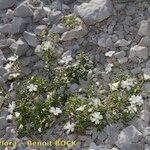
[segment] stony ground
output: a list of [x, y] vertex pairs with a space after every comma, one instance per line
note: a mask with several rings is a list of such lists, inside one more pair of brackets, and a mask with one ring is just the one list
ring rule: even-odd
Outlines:
[[[24, 145], [24, 141], [28, 141], [28, 137], [18, 138], [14, 130], [15, 125], [10, 122], [11, 118], [8, 118], [8, 109], [7, 104], [12, 102], [10, 97], [9, 102], [5, 101], [4, 95], [1, 92], [0, 101], [0, 138], [6, 140], [13, 140], [18, 142], [16, 150], [29, 150], [33, 149], [46, 150], [56, 149], [71, 150], [150, 150], [150, 94], [146, 94], [150, 92], [150, 4], [149, 0], [135, 0], [131, 1], [113, 0], [57, 0], [0, 0], [0, 83], [2, 88], [13, 96], [13, 90], [11, 86], [14, 81], [11, 79], [19, 76], [19, 81], [25, 76], [32, 74], [36, 74], [45, 77], [44, 64], [40, 56], [41, 52], [41, 42], [38, 35], [44, 30], [50, 31], [59, 35], [58, 47], [57, 48], [59, 51], [55, 53], [60, 59], [60, 64], [65, 64], [72, 60], [72, 56], [82, 48], [89, 57], [91, 61], [96, 64], [95, 72], [100, 73], [103, 83], [96, 82], [99, 86], [102, 84], [109, 84], [111, 75], [111, 69], [117, 67], [123, 70], [124, 73], [128, 73], [134, 76], [143, 75], [145, 81], [142, 88], [142, 95], [144, 100], [144, 104], [141, 108], [139, 115], [126, 124], [118, 123], [107, 125], [102, 131], [98, 131], [96, 127], [92, 127], [86, 130], [84, 134], [80, 135], [77, 133], [66, 134], [63, 128], [64, 117], [60, 118], [42, 135], [33, 136], [31, 140], [44, 140], [49, 139], [54, 140], [60, 138], [64, 140], [77, 140], [77, 145], [71, 148], [61, 147], [50, 148], [50, 147], [31, 148]], [[65, 29], [60, 22], [63, 16], [68, 16], [66, 15], [73, 14], [77, 16], [80, 24], [79, 27], [69, 31]], [[18, 56], [18, 59], [21, 65], [21, 73], [17, 75], [11, 72], [8, 63], [14, 54]], [[9, 147], [5, 148], [0, 146], [1, 150], [9, 150], [14, 149]], [[117, 65], [113, 64], [112, 59], [117, 60]], [[106, 72], [102, 71], [105, 67]]]

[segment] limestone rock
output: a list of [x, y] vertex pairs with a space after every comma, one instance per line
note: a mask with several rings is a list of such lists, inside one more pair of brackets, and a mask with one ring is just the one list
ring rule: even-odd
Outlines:
[[141, 150], [143, 149], [143, 145], [140, 142], [140, 141], [142, 138], [142, 134], [132, 125], [130, 126], [129, 126], [121, 131], [118, 137], [118, 142], [117, 140], [116, 144], [121, 150]]
[[145, 60], [148, 58], [148, 48], [146, 47], [141, 46], [137, 45], [133, 46], [135, 47], [131, 47], [130, 52], [129, 58], [132, 60], [135, 59], [136, 60], [140, 59]]
[[149, 36], [150, 36], [150, 19], [146, 20], [144, 20], [142, 21], [139, 29], [138, 34], [144, 36], [142, 35]]
[[35, 34], [30, 32], [25, 31], [23, 34], [24, 38], [29, 45], [33, 47], [36, 47], [39, 43], [39, 42]]
[[86, 23], [91, 25], [96, 23], [99, 22], [100, 22], [111, 16], [113, 12], [113, 9], [112, 4], [110, 0], [92, 0], [88, 3], [85, 3], [87, 2], [80, 4], [82, 5], [76, 6], [75, 6], [74, 10], [75, 14], [79, 15]]
[[33, 12], [31, 8], [26, 4], [25, 3], [21, 3], [14, 11], [14, 15], [18, 17], [29, 17], [33, 16]]
[[6, 9], [12, 7], [14, 4], [15, 6], [16, 0], [0, 0], [0, 10]]

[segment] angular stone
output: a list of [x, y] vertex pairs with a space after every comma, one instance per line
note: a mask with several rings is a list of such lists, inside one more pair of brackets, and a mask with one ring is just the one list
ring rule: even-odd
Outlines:
[[39, 42], [35, 34], [30, 32], [25, 31], [23, 34], [24, 38], [30, 46], [35, 47], [39, 44]]
[[128, 46], [131, 42], [132, 41], [128, 41], [124, 39], [120, 39], [122, 40], [118, 40], [115, 44], [115, 46], [122, 47]]
[[133, 46], [135, 47], [131, 47], [130, 52], [129, 58], [132, 60], [135, 59], [137, 60], [140, 59], [146, 60], [148, 57], [148, 48], [146, 47], [141, 46], [137, 45]]
[[145, 36], [147, 37], [143, 37], [140, 42], [139, 45], [142, 46], [149, 47], [150, 45], [150, 36]]
[[141, 24], [139, 29], [138, 34], [144, 36], [142, 35], [149, 36], [150, 36], [150, 19], [146, 20], [141, 21]]
[[33, 16], [33, 12], [31, 8], [26, 4], [25, 3], [21, 3], [14, 11], [14, 15], [18, 17], [29, 17]]
[[14, 4], [15, 6], [16, 0], [0, 0], [0, 10], [6, 9], [12, 7]]
[[14, 41], [13, 39], [2, 39], [4, 40], [0, 40], [0, 46], [1, 50], [2, 48], [6, 48], [10, 46]]
[[3, 54], [3, 53], [0, 49], [0, 66], [1, 66], [7, 61]]
[[50, 24], [56, 23], [55, 24], [60, 21], [63, 15], [61, 11], [51, 10], [48, 14], [48, 19]]
[[3, 24], [5, 25], [0, 25], [0, 32], [6, 34], [4, 33], [8, 34], [6, 33], [11, 33], [12, 25], [13, 24]]
[[12, 22], [12, 27], [11, 32], [12, 34], [21, 33], [26, 29], [26, 25], [28, 24], [27, 20], [20, 17], [14, 17], [13, 21]]
[[78, 39], [84, 37], [87, 33], [88, 32], [86, 27], [84, 23], [83, 23], [81, 19], [77, 18], [77, 22], [78, 21], [80, 25], [76, 27], [76, 28], [69, 31], [64, 32], [61, 37], [61, 40], [64, 41], [68, 41], [74, 39]]
[[121, 51], [114, 54], [114, 56], [115, 58], [119, 59], [125, 57], [126, 53], [125, 51]]
[[141, 144], [140, 142], [143, 136], [142, 135], [133, 125], [127, 127], [121, 131], [118, 137], [118, 142], [117, 140], [116, 144], [121, 150], [142, 150], [143, 148], [142, 142]]
[[45, 25], [40, 25], [36, 27], [34, 31], [35, 34], [38, 34], [42, 32], [42, 31], [47, 29], [47, 26]]
[[104, 20], [111, 16], [113, 12], [113, 8], [112, 4], [110, 0], [92, 0], [88, 3], [85, 3], [87, 2], [80, 4], [82, 5], [76, 6], [75, 5], [74, 10], [75, 14], [80, 16], [86, 23], [91, 25]]
[[142, 69], [145, 81], [146, 80], [150, 80], [150, 68], [146, 68]]
[[28, 44], [25, 42], [23, 38], [19, 38], [17, 42], [13, 43], [10, 47], [10, 48], [16, 55], [20, 56], [24, 55], [29, 48]]

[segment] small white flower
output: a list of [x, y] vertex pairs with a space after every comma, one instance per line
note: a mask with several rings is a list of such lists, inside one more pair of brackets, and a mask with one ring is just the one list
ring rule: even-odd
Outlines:
[[30, 92], [36, 92], [38, 87], [38, 85], [30, 84], [31, 85], [27, 86], [27, 88], [29, 91]]
[[38, 131], [40, 134], [42, 132], [41, 128], [39, 128]]
[[74, 132], [75, 124], [76, 123], [72, 123], [68, 122], [67, 123], [64, 127], [65, 130], [67, 130], [67, 134], [71, 133], [69, 132]]
[[10, 80], [15, 79], [21, 74], [19, 73], [13, 73], [11, 74], [10, 74], [8, 78]]
[[118, 82], [110, 84], [109, 85], [109, 86], [111, 90], [112, 91], [116, 91], [118, 89], [119, 85], [120, 82], [118, 80]]
[[9, 71], [13, 66], [15, 64], [12, 62], [10, 62], [5, 65], [5, 69]]
[[143, 105], [144, 102], [142, 96], [138, 96], [132, 95], [130, 99], [129, 97], [129, 100], [131, 104], [132, 105], [136, 105], [140, 106]]
[[19, 112], [15, 112], [15, 116], [17, 119], [20, 115], [20, 113]]
[[16, 106], [15, 101], [12, 101], [12, 103], [8, 105], [8, 112], [12, 114]]
[[106, 73], [110, 73], [112, 71], [112, 67], [115, 66], [111, 63], [108, 63], [106, 67], [105, 68]]
[[130, 90], [132, 86], [133, 87], [135, 84], [135, 79], [133, 79], [129, 78], [129, 79], [121, 81], [121, 87], [124, 89]]
[[44, 43], [43, 49], [46, 50], [52, 47], [52, 43], [49, 41], [48, 41]]
[[114, 51], [108, 51], [110, 52], [106, 52], [105, 55], [107, 57], [112, 57], [112, 55], [116, 52]]
[[96, 112], [92, 114], [91, 113], [90, 120], [91, 118], [91, 122], [95, 122], [96, 125], [100, 123], [100, 120], [104, 119], [103, 118], [103, 116], [99, 113], [101, 112]]
[[91, 107], [88, 111], [88, 112], [92, 112], [92, 108]]
[[18, 56], [16, 55], [9, 57], [8, 60], [14, 62], [18, 59]]
[[62, 110], [61, 109], [57, 107], [55, 108], [56, 107], [51, 107], [49, 111], [55, 115], [56, 116], [57, 116], [62, 113]]
[[12, 120], [13, 116], [13, 114], [12, 116], [11, 114], [7, 116], [6, 119], [7, 120]]
[[21, 123], [19, 126], [20, 131], [22, 128], [23, 130], [23, 125]]
[[93, 99], [92, 97], [92, 102], [93, 102], [95, 106], [100, 106], [101, 104], [101, 102], [99, 98], [95, 97]]
[[69, 55], [64, 57], [60, 60], [61, 65], [62, 64], [66, 64], [66, 65], [71, 61], [74, 59], [70, 56], [72, 55]]
[[86, 105], [84, 105], [79, 107], [75, 110], [78, 111], [83, 111], [85, 109]]
[[136, 105], [131, 105], [129, 106], [128, 107], [128, 112], [133, 113], [137, 112], [137, 108]]

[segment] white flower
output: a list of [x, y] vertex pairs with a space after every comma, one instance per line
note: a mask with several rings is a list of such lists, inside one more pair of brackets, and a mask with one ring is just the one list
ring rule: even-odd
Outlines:
[[128, 107], [128, 112], [133, 113], [137, 112], [137, 108], [136, 105], [131, 105], [129, 106]]
[[111, 63], [108, 63], [106, 67], [105, 68], [106, 73], [108, 73], [112, 71], [112, 67], [115, 66]]
[[43, 49], [46, 50], [52, 47], [52, 43], [50, 41], [46, 41], [44, 44]]
[[64, 127], [65, 130], [67, 130], [67, 134], [71, 133], [69, 132], [74, 132], [75, 124], [76, 123], [72, 123], [68, 122], [67, 123]]
[[120, 82], [118, 80], [118, 82], [110, 84], [109, 85], [109, 86], [111, 90], [112, 91], [116, 91], [118, 89], [119, 85]]
[[121, 81], [121, 87], [124, 89], [130, 90], [131, 88], [132, 87], [133, 87], [135, 83], [135, 79], [133, 79], [129, 78], [129, 79]]
[[93, 109], [91, 107], [88, 111], [88, 112], [92, 112]]
[[92, 97], [92, 101], [96, 107], [97, 106], [99, 105], [100, 107], [101, 103], [101, 102], [99, 98], [94, 97], [93, 99]]
[[51, 107], [49, 111], [55, 115], [56, 116], [57, 116], [62, 113], [62, 110], [61, 109], [57, 107], [55, 108], [56, 107]]
[[110, 52], [106, 52], [105, 55], [107, 57], [112, 57], [112, 55], [116, 52], [114, 51], [108, 51]]
[[15, 79], [21, 74], [19, 73], [13, 73], [11, 74], [10, 74], [8, 78], [10, 80]]
[[27, 88], [29, 91], [30, 92], [37, 91], [38, 85], [30, 84], [31, 85], [27, 86]]
[[18, 56], [16, 55], [9, 57], [8, 60], [14, 62], [18, 59]]
[[6, 119], [7, 120], [12, 120], [13, 116], [13, 114], [12, 116], [11, 114], [7, 116]]
[[103, 119], [103, 116], [99, 113], [101, 112], [96, 112], [92, 114], [91, 114], [90, 118], [92, 122], [95, 122], [95, 124], [99, 124], [101, 122], [99, 121]]
[[132, 105], [136, 105], [140, 106], [143, 105], [144, 102], [142, 96], [138, 96], [132, 95], [130, 99], [129, 97], [129, 100], [131, 104]]
[[19, 129], [23, 129], [23, 125], [21, 124], [20, 123]]
[[85, 109], [86, 105], [84, 105], [79, 107], [75, 110], [78, 111], [83, 111]]
[[5, 69], [9, 71], [13, 66], [15, 64], [12, 62], [10, 62], [5, 65]]
[[68, 55], [64, 57], [60, 60], [61, 65], [62, 64], [66, 64], [66, 65], [71, 61], [74, 59], [70, 56], [72, 55]]
[[38, 131], [40, 134], [42, 132], [41, 128], [39, 128]]
[[15, 116], [17, 119], [20, 115], [20, 113], [19, 112], [15, 112]]
[[8, 112], [12, 114], [16, 106], [15, 102], [13, 100], [12, 103], [8, 105]]

